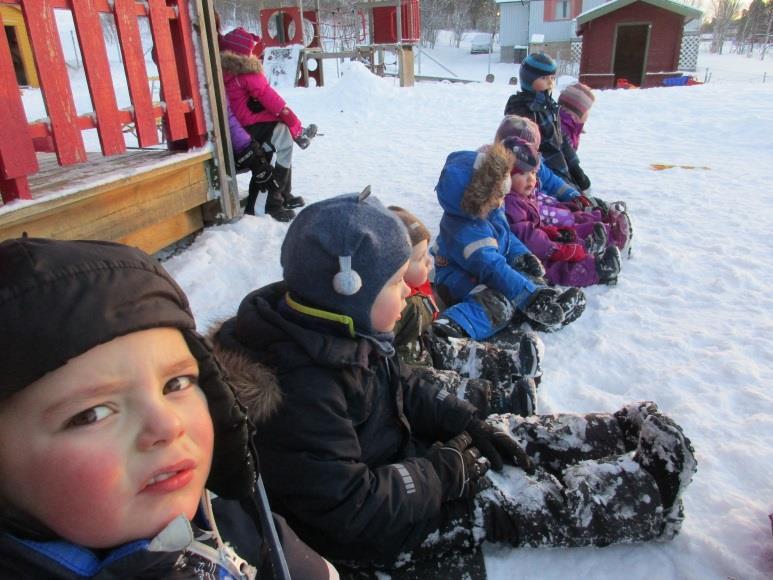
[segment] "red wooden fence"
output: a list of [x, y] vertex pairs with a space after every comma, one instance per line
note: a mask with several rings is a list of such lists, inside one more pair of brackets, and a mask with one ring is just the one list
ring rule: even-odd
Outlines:
[[[140, 147], [159, 144], [156, 121], [163, 117], [168, 142], [175, 142], [175, 147], [200, 147], [206, 142], [206, 127], [196, 67], [188, 0], [115, 0], [111, 3], [106, 0], [0, 0], [0, 4], [18, 5], [22, 9], [34, 56], [48, 119], [30, 124], [26, 118], [14, 71], [10, 49], [5, 34], [0, 34], [0, 190], [5, 204], [14, 199], [30, 199], [28, 177], [38, 171], [34, 145], [49, 142], [52, 146], [60, 165], [80, 163], [87, 159], [81, 131], [96, 128], [102, 153], [106, 156], [124, 152], [126, 148], [122, 126], [129, 123], [134, 123]], [[53, 9], [67, 9], [72, 13], [94, 112], [77, 116]], [[113, 14], [122, 53], [131, 107], [118, 109], [99, 13]], [[149, 18], [163, 102], [153, 105], [139, 30], [139, 18]]]

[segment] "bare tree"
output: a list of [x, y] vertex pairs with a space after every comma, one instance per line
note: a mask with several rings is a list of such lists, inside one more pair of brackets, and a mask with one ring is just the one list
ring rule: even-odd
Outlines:
[[712, 4], [714, 11], [714, 29], [711, 47], [711, 52], [721, 54], [723, 45], [729, 26], [738, 14], [741, 4], [741, 0], [713, 0]]
[[451, 23], [454, 35], [454, 40], [456, 48], [459, 48], [463, 33], [467, 30], [469, 25], [471, 8], [472, 4], [469, 2], [461, 2], [457, 1], [452, 3], [451, 12]]
[[452, 0], [423, 0], [421, 3], [421, 17], [422, 39], [423, 43], [431, 48], [434, 48], [439, 31], [445, 26], [448, 20], [447, 12]]

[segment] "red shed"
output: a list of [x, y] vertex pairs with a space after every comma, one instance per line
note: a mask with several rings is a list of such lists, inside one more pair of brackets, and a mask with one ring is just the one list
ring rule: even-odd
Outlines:
[[664, 79], [679, 75], [678, 66], [684, 23], [701, 16], [702, 11], [671, 0], [613, 0], [580, 14], [577, 18], [577, 35], [583, 37], [579, 80], [593, 88], [614, 88], [619, 79], [625, 79], [636, 86], [647, 87], [662, 86]]

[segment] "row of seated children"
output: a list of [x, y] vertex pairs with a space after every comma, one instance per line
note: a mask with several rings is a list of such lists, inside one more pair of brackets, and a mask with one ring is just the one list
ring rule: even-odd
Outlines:
[[[435, 573], [458, 562], [452, 555], [472, 551], [485, 540], [517, 546], [579, 546], [670, 539], [678, 532], [683, 516], [680, 497], [696, 468], [693, 449], [679, 427], [649, 402], [633, 403], [614, 413], [517, 416], [509, 413], [481, 419], [481, 411], [403, 363], [395, 350], [395, 330], [411, 291], [404, 278], [423, 286], [408, 270], [426, 268], [423, 236], [411, 238], [400, 210], [390, 211], [366, 191], [344, 195], [311, 204], [291, 223], [280, 252], [284, 280], [250, 292], [243, 300], [236, 315], [216, 329], [213, 336], [218, 356], [237, 385], [258, 428], [257, 445], [272, 506], [285, 517], [302, 539], [342, 569], [414, 567], [429, 559]], [[487, 476], [489, 468], [517, 488], [528, 492], [508, 494]], [[508, 160], [504, 146], [491, 148]]]
[[[290, 226], [282, 246], [283, 281], [251, 292], [214, 335], [220, 363], [197, 332], [184, 294], [155, 261], [137, 250], [110, 243], [19, 239], [0, 243], [0, 368], [0, 498], [1, 504], [0, 569], [6, 577], [200, 577], [203, 569], [224, 578], [267, 578], [337, 578], [337, 572], [302, 542], [342, 567], [391, 567], [427, 560], [447, 565], [485, 540], [517, 546], [577, 546], [670, 539], [678, 532], [683, 517], [681, 497], [697, 466], [691, 444], [679, 427], [652, 403], [633, 403], [614, 413], [519, 416], [504, 414], [481, 420], [477, 408], [410, 372], [395, 355], [393, 330], [410, 291], [404, 281], [412, 249], [404, 224], [374, 198], [353, 193], [309, 205]], [[271, 504], [301, 537], [297, 539], [281, 518], [271, 519], [255, 479], [256, 447]], [[509, 493], [490, 486], [489, 467], [496, 471], [529, 494]], [[244, 410], [258, 428], [253, 432]]]
[[[295, 208], [302, 207], [305, 203], [302, 197], [292, 195], [292, 168], [293, 142], [305, 150], [318, 131], [314, 123], [304, 128], [299, 119], [269, 82], [263, 71], [261, 60], [263, 55], [264, 46], [259, 37], [239, 27], [219, 37], [220, 55], [228, 106], [230, 134], [238, 171], [248, 169], [252, 172], [245, 210], [246, 214], [254, 215], [256, 202], [261, 191], [267, 192], [265, 213], [279, 221], [287, 222], [295, 217]], [[271, 162], [275, 155], [273, 167]]]
[[[513, 231], [543, 263], [547, 269], [546, 278], [550, 284], [581, 286], [616, 283], [621, 266], [621, 253], [629, 255], [633, 229], [624, 202], [608, 204], [601, 199], [584, 195], [590, 185], [590, 181], [580, 167], [575, 151], [590, 109], [595, 99], [589, 88], [579, 83], [567, 87], [561, 94], [557, 104], [552, 97], [556, 68], [555, 62], [543, 53], [529, 55], [520, 68], [521, 90], [510, 98], [505, 109], [506, 115], [497, 130], [495, 142], [515, 137], [526, 142], [517, 144], [521, 167], [516, 167], [513, 177], [513, 188], [507, 198], [505, 210]], [[540, 151], [541, 155], [529, 154], [531, 147]], [[537, 165], [528, 163], [527, 158], [533, 158]]]

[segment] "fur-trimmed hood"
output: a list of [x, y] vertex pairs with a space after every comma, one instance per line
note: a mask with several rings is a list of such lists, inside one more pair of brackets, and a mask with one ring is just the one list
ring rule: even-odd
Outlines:
[[248, 415], [254, 422], [258, 423], [267, 419], [276, 412], [282, 402], [282, 395], [278, 380], [274, 372], [264, 365], [251, 359], [247, 352], [242, 349], [236, 349], [224, 346], [222, 340], [213, 340], [219, 332], [223, 337], [229, 333], [229, 320], [215, 329], [211, 336], [214, 345], [213, 350], [227, 376], [227, 380], [236, 393], [238, 398], [247, 409]]
[[485, 219], [491, 211], [499, 207], [504, 196], [509, 188], [509, 177], [513, 162], [513, 156], [500, 144], [495, 144], [480, 152], [470, 151], [458, 151], [450, 154], [442, 171], [436, 189], [438, 200], [445, 211], [451, 215], [476, 219]]
[[254, 73], [263, 73], [262, 63], [257, 57], [241, 55], [230, 51], [222, 51], [220, 54], [222, 71], [226, 74], [234, 75]]

